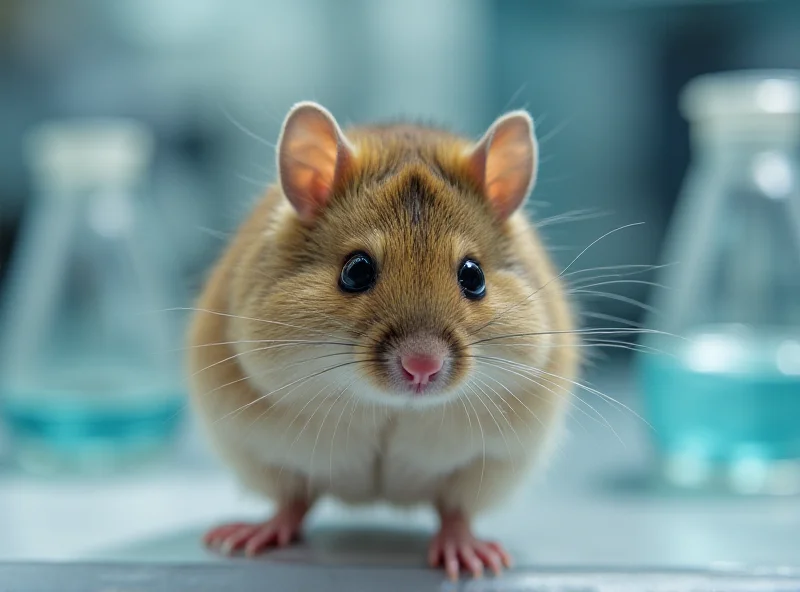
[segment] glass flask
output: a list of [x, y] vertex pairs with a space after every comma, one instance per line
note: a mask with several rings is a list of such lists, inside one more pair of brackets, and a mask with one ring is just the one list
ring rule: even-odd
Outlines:
[[177, 302], [176, 277], [156, 216], [143, 191], [154, 144], [149, 130], [132, 120], [64, 120], [45, 124], [30, 134], [26, 148], [35, 187], [34, 199], [23, 222], [4, 294], [0, 340], [0, 402], [13, 458], [26, 469], [39, 472], [102, 472], [128, 466], [165, 450], [176, 430], [184, 404], [179, 357], [179, 321], [164, 310]]
[[638, 362], [647, 418], [652, 425], [661, 474], [667, 483], [684, 488], [750, 494], [791, 494], [800, 492], [800, 176], [800, 73], [788, 71], [747, 71], [705, 75], [690, 82], [681, 94], [681, 111], [690, 124], [693, 157], [667, 238], [661, 280], [666, 289], [657, 291], [647, 327], [652, 330], [640, 343], [660, 351], [639, 354]]

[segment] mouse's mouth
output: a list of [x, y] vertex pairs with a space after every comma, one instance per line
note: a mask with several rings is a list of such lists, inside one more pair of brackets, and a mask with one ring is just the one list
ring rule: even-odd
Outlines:
[[398, 394], [407, 396], [423, 398], [436, 393], [442, 393], [452, 389], [461, 371], [463, 364], [459, 361], [458, 348], [447, 335], [439, 335], [429, 332], [420, 332], [407, 336], [399, 337], [390, 334], [379, 342], [378, 353], [379, 366], [373, 374], [382, 390], [394, 395]]

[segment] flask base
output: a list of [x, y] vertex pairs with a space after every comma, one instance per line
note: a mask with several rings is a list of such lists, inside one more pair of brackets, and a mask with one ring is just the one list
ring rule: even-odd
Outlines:
[[744, 457], [738, 460], [731, 460], [724, 463], [713, 462], [700, 456], [688, 454], [682, 455], [660, 456], [657, 465], [657, 477], [662, 487], [687, 492], [759, 496], [789, 496], [800, 495], [800, 459], [766, 459], [754, 457]]
[[12, 461], [24, 471], [39, 474], [100, 474], [113, 473], [156, 460], [165, 453], [174, 439], [181, 421], [186, 398], [176, 395], [162, 396], [137, 401], [111, 400], [100, 404], [96, 401], [55, 397], [5, 396], [1, 408], [8, 435]]
[[[800, 410], [800, 376], [758, 366], [754, 363], [744, 364], [733, 372], [700, 370], [680, 359], [652, 355], [641, 359], [639, 369], [647, 417], [652, 426], [653, 443], [657, 457], [655, 472], [664, 484], [686, 490], [709, 490], [752, 495], [800, 495], [800, 434], [796, 419]], [[758, 352], [770, 351], [762, 346]]]

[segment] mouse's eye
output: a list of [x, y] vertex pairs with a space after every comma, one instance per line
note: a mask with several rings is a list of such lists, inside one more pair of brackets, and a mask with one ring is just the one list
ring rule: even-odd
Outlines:
[[371, 288], [374, 284], [377, 276], [375, 264], [368, 254], [362, 252], [358, 252], [349, 256], [342, 269], [339, 280], [339, 286], [344, 292], [357, 293], [365, 291]]
[[461, 265], [458, 274], [458, 280], [465, 297], [472, 300], [479, 300], [485, 295], [486, 287], [484, 275], [480, 266], [476, 261], [469, 259], [465, 259]]

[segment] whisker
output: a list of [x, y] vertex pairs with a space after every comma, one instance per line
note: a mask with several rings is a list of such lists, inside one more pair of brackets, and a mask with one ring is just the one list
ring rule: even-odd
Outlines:
[[[578, 337], [612, 335], [626, 336], [641, 335], [659, 335], [662, 333], [657, 329], [629, 328], [621, 327], [617, 329], [608, 329], [594, 328], [567, 330], [561, 331], [557, 330], [551, 331], [533, 331], [529, 333], [509, 333], [492, 337], [468, 344], [472, 346], [482, 345], [488, 347], [501, 344], [496, 344], [490, 343], [502, 339], [510, 339], [513, 337], [539, 337], [545, 335], [574, 335]], [[530, 345], [539, 345], [532, 341], [525, 341]]]
[[518, 307], [543, 290], [554, 281], [560, 279], [587, 251], [599, 242], [609, 236], [615, 233], [626, 229], [644, 224], [643, 222], [638, 222], [625, 225], [616, 228], [604, 234], [595, 240], [586, 247], [557, 275], [546, 282], [545, 284], [538, 288], [524, 299], [495, 316], [488, 322], [475, 331], [470, 332], [470, 335], [474, 335], [488, 326], [512, 310]]
[[[494, 381], [526, 409], [544, 429], [544, 424], [538, 416], [516, 395], [501, 382], [488, 374], [476, 369], [476, 373]], [[513, 411], [521, 421], [527, 425], [532, 432], [532, 427], [525, 422], [516, 412], [516, 410], [512, 408]]]
[[[616, 340], [606, 340], [588, 339], [583, 342], [575, 344], [563, 344], [549, 345], [547, 349], [568, 348], [593, 348], [598, 347], [619, 348], [636, 352], [666, 355], [675, 355], [654, 347], [641, 344]], [[501, 343], [497, 344], [491, 344], [483, 347], [542, 347], [538, 344], [532, 343]]]
[[[556, 397], [564, 401], [578, 412], [583, 414], [592, 421], [601, 423], [607, 427], [619, 438], [617, 433], [605, 417], [595, 407], [579, 398], [576, 399], [589, 407], [598, 417], [595, 417], [591, 415], [575, 403], [570, 397], [570, 391], [562, 386], [549, 381], [554, 386], [564, 391], [563, 393], [558, 393], [532, 377], [502, 366], [487, 361], [487, 360], [496, 359], [483, 356], [477, 357], [477, 361], [496, 368], [525, 379], [531, 382], [535, 385], [549, 392]], [[498, 361], [512, 365], [515, 363], [502, 359], [497, 359]], [[542, 400], [547, 400], [538, 394], [530, 393]], [[528, 367], [519, 369], [522, 371]]]
[[544, 375], [552, 377], [558, 380], [562, 380], [588, 392], [596, 395], [613, 405], [625, 410], [647, 425], [652, 430], [653, 426], [639, 414], [628, 406], [614, 398], [598, 390], [580, 382], [569, 379], [565, 377], [542, 370], [522, 363], [504, 359], [491, 358], [501, 362], [524, 368], [533, 373], [539, 375]]
[[660, 314], [656, 309], [651, 306], [641, 302], [635, 299], [617, 294], [606, 292], [591, 290], [578, 289], [574, 290], [567, 290], [566, 293], [571, 294], [583, 294], [600, 297], [623, 302], [642, 309], [654, 315], [658, 315]]
[[482, 442], [482, 458], [481, 471], [479, 483], [476, 493], [476, 501], [479, 497], [485, 472], [486, 456], [486, 445], [484, 431], [481, 423], [479, 414], [472, 403], [471, 398], [467, 396], [468, 397], [463, 397], [470, 406], [474, 412], [481, 436]]
[[571, 380], [559, 375], [546, 372], [542, 370], [537, 370], [537, 372], [547, 375], [559, 380], [564, 380], [574, 385], [600, 397], [612, 404], [619, 407], [632, 414], [646, 425], [652, 430], [654, 429], [650, 423], [639, 414], [628, 406], [616, 399], [598, 390], [576, 381]]
[[235, 177], [239, 180], [244, 182], [251, 186], [261, 189], [264, 189], [269, 183], [262, 182], [256, 179], [240, 173], [235, 173]]
[[612, 271], [617, 273], [610, 274], [606, 277], [621, 277], [639, 274], [662, 269], [674, 265], [673, 263], [669, 263], [660, 265], [638, 264], [626, 264], [611, 266], [599, 266], [581, 269], [573, 271], [564, 275], [564, 278], [572, 277], [576, 275], [586, 273], [598, 271]]
[[[512, 432], [516, 438], [524, 454], [525, 448], [518, 434], [510, 420], [508, 419], [507, 415], [492, 398], [490, 394], [484, 391], [488, 399], [493, 403], [507, 423]], [[494, 393], [500, 401], [504, 401], [503, 397], [498, 392], [498, 391], [482, 380], [475, 378], [479, 382]], [[506, 402], [506, 403], [518, 419], [524, 423], [525, 423], [512, 406]], [[483, 390], [478, 384], [477, 386]]]
[[655, 347], [644, 344], [619, 340], [605, 339], [587, 339], [584, 344], [580, 344], [581, 346], [592, 347], [604, 347], [628, 349], [633, 352], [656, 354], [668, 356], [674, 356], [674, 354]]
[[526, 83], [523, 83], [512, 95], [502, 110], [503, 113], [509, 110], [511, 106], [519, 97], [526, 87]]
[[[315, 438], [310, 457], [308, 474], [309, 476], [309, 487], [313, 472], [313, 462], [316, 448], [325, 423], [328, 417], [338, 402], [347, 390], [353, 383], [356, 379], [353, 379], [340, 391], [332, 403], [323, 417], [320, 423], [317, 434]], [[317, 411], [316, 409], [309, 419], [309, 421], [313, 418]], [[320, 405], [324, 404], [328, 397], [325, 397]], [[333, 446], [331, 449], [331, 460], [332, 458], [332, 454]]]
[[[378, 360], [356, 360], [335, 365], [296, 380], [257, 398], [234, 411], [228, 413], [216, 421], [221, 421], [254, 405], [280, 391], [299, 382], [304, 382], [311, 379], [326, 373], [343, 367], [361, 363], [365, 363], [369, 361], [380, 361]], [[209, 394], [226, 387], [250, 378], [249, 375], [220, 386], [207, 393]]]
[[539, 229], [549, 226], [565, 223], [577, 222], [599, 218], [608, 215], [607, 213], [598, 212], [591, 209], [580, 209], [541, 219], [535, 222], [534, 226]]
[[357, 408], [360, 402], [358, 397], [352, 397], [352, 400], [355, 401], [352, 407], [350, 418], [348, 423], [348, 427], [346, 432], [345, 451], [346, 455], [349, 448], [349, 436], [352, 424], [353, 418], [355, 414]]
[[[353, 352], [338, 352], [334, 353], [326, 354], [320, 356], [316, 356], [311, 358], [307, 358], [293, 362], [280, 366], [272, 367], [258, 373], [258, 377], [263, 377], [267, 375], [294, 367], [303, 365], [309, 362], [321, 359], [343, 355], [351, 355]], [[205, 396], [214, 392], [219, 389], [235, 384], [252, 376], [250, 375], [228, 383], [201, 396]]]
[[[642, 280], [622, 279], [612, 280], [588, 284], [576, 283], [570, 286], [575, 289], [583, 289], [609, 285], [622, 284], [645, 285], [649, 287], [654, 287], [662, 289], [670, 289], [669, 287], [659, 283]], [[593, 281], [597, 278], [589, 278], [585, 281]]]
[[[284, 429], [281, 435], [281, 441], [285, 439], [287, 433], [296, 420], [299, 419], [307, 407], [320, 396], [323, 392], [328, 391], [331, 387], [336, 388], [336, 385], [332, 385], [329, 383], [325, 383], [322, 388], [317, 391], [314, 396], [305, 403]], [[299, 388], [302, 384], [295, 386], [295, 387], [283, 395], [281, 397], [275, 404], [276, 406], [293, 392]], [[294, 441], [290, 442], [289, 449], [291, 449], [304, 430], [304, 426]], [[259, 417], [263, 416], [269, 410], [265, 410]], [[322, 403], [328, 396], [327, 394], [323, 396]], [[278, 474], [282, 474], [283, 466]]]
[[[277, 150], [277, 144], [273, 143], [266, 139], [258, 135], [249, 129], [237, 120], [222, 106], [220, 106], [223, 114], [237, 129], [252, 139], [268, 147], [273, 150]], [[295, 162], [308, 168], [313, 168], [307, 163], [297, 157], [287, 153], [284, 155], [290, 158]]]
[[[577, 344], [570, 346], [563, 345], [553, 346], [554, 347], [572, 347], [585, 349], [594, 351], [595, 350], [618, 349], [645, 354], [663, 354], [664, 352], [655, 348], [651, 348], [647, 346], [636, 344], [627, 344], [623, 342], [618, 343], [608, 342], [599, 342], [597, 343], [589, 343]], [[669, 356], [673, 354], [665, 354]]]
[[580, 313], [580, 316], [594, 319], [617, 322], [632, 328], [643, 328], [644, 324], [617, 316], [594, 312], [586, 311]]
[[270, 324], [288, 327], [316, 333], [337, 339], [342, 339], [342, 336], [328, 333], [312, 328], [283, 322], [232, 314], [203, 308], [189, 307], [172, 307], [174, 308], [163, 309], [163, 312], [175, 312], [180, 311], [197, 312], [211, 314], [228, 318], [251, 321], [266, 324]]
[[[259, 269], [255, 271], [262, 277], [270, 282], [271, 288], [286, 294], [292, 298], [297, 297], [294, 291], [283, 287], [279, 281], [279, 276], [267, 273]], [[325, 322], [333, 322], [347, 332], [352, 333], [365, 338], [377, 344], [380, 342], [373, 337], [348, 325], [341, 321], [330, 315], [325, 315]], [[307, 296], [303, 301], [307, 303], [311, 302]], [[253, 269], [245, 268], [247, 272], [252, 273]], [[321, 302], [321, 299], [314, 299], [313, 302]]]
[[379, 435], [379, 431], [376, 413], [377, 407], [376, 408], [376, 404], [373, 400], [372, 409], [372, 411], [374, 431], [375, 438], [378, 439]]
[[[380, 344], [379, 340], [362, 331], [355, 329], [352, 325], [348, 325], [333, 316], [329, 314], [324, 317], [326, 322], [332, 322], [348, 333], [352, 333], [368, 340], [376, 344]], [[275, 277], [265, 273], [261, 274], [272, 282], [275, 289], [293, 298], [297, 295], [292, 291], [283, 287], [282, 284], [275, 282]], [[308, 297], [304, 301], [309, 302]], [[317, 299], [318, 303], [321, 300]]]
[[250, 130], [232, 116], [224, 106], [220, 106], [222, 113], [229, 121], [232, 124], [240, 131], [252, 139], [274, 150], [278, 147], [275, 144], [256, 134]]
[[[509, 460], [512, 466], [512, 472], [516, 474], [516, 465], [504, 432], [499, 423], [483, 399], [477, 391], [470, 386], [470, 390], [474, 392], [477, 398], [485, 408], [493, 422], [495, 424], [507, 450], [509, 456]], [[475, 384], [474, 386], [480, 389], [479, 385]], [[483, 392], [488, 397], [484, 390]]]
[[356, 399], [355, 397], [350, 397], [343, 406], [335, 425], [332, 433], [330, 449], [330, 457], [329, 484], [332, 488], [333, 480], [332, 474], [333, 472], [333, 453], [335, 445], [335, 436], [345, 411]]
[[[473, 438], [474, 432], [471, 420], [471, 417], [467, 409], [463, 396], [459, 396], [458, 399], [461, 403], [464, 409], [468, 422], [470, 433], [470, 448], [473, 443]], [[462, 393], [463, 395], [463, 390]]]
[[222, 241], [226, 242], [230, 240], [232, 235], [228, 232], [204, 226], [196, 226], [197, 230], [207, 235]]
[[[300, 418], [307, 407], [314, 401], [325, 391], [332, 387], [335, 389], [337, 385], [333, 385], [327, 382], [317, 393], [306, 402], [284, 429], [281, 435], [281, 439], [285, 438], [287, 433], [296, 420]], [[297, 441], [302, 434], [304, 428], [302, 428], [300, 432], [290, 444], [288, 449], [291, 449], [296, 441]], [[327, 395], [322, 399], [324, 400]], [[281, 398], [285, 398], [285, 396]]]
[[[306, 421], [290, 445], [290, 448], [296, 443], [298, 442], [305, 430], [310, 424], [315, 416], [317, 412], [328, 399], [333, 396], [326, 394], [314, 409], [308, 417]], [[309, 475], [309, 479], [312, 473], [311, 466], [308, 471]], [[301, 414], [302, 416], [302, 409]], [[327, 418], [327, 412], [326, 415]], [[324, 417], [323, 420], [324, 423]]]
[[[303, 382], [285, 393], [277, 400], [272, 408], [276, 407], [285, 399], [303, 385]], [[247, 428], [251, 428], [263, 417], [269, 412], [271, 408], [267, 408], [259, 414], [256, 418]], [[299, 417], [300, 413], [297, 414], [284, 429], [281, 435], [281, 439], [285, 438], [286, 433], [293, 423]], [[315, 395], [311, 400], [313, 400], [332, 385], [326, 383]], [[279, 475], [283, 473], [282, 472], [283, 467], [282, 466]]]
[[570, 335], [617, 335], [650, 334], [662, 335], [682, 339], [686, 339], [677, 335], [667, 332], [654, 329], [640, 328], [629, 328], [620, 327], [616, 328], [592, 328], [569, 330], [555, 330], [505, 334], [481, 339], [467, 344], [467, 346], [474, 346], [502, 339], [524, 337], [532, 337], [548, 335], [557, 335], [561, 334]]
[[[191, 374], [192, 377], [196, 376], [201, 373], [221, 364], [231, 361], [246, 354], [256, 353], [278, 348], [291, 347], [307, 346], [307, 343], [284, 343], [250, 350], [242, 351], [215, 362]], [[319, 359], [336, 355], [344, 355], [352, 353], [348, 351], [330, 354], [302, 360], [277, 369], [282, 369], [296, 365]]]
[[644, 224], [644, 222], [637, 222], [635, 223], [630, 223], [616, 228], [605, 233], [593, 241], [578, 254], [556, 277], [561, 278], [579, 259], [586, 252], [597, 243], [611, 235], [623, 230], [633, 227], [639, 226]]
[[[325, 414], [319, 427], [312, 449], [309, 461], [309, 466], [306, 478], [306, 494], [310, 499], [312, 490], [314, 473], [313, 468], [313, 458], [319, 436], [323, 428], [324, 423], [332, 408], [342, 395], [343, 391], [342, 389], [337, 396], [337, 398]], [[298, 440], [300, 436], [313, 419], [313, 418], [319, 410], [332, 395], [325, 395], [309, 417], [295, 440], [292, 444]]]
[[254, 160], [249, 163], [249, 165], [256, 169], [262, 173], [266, 174], [269, 178], [274, 178], [276, 174], [275, 166], [269, 167], [265, 166]]
[[564, 120], [559, 124], [554, 127], [551, 131], [538, 138], [538, 142], [539, 146], [543, 145], [547, 142], [555, 137], [565, 129], [569, 124], [570, 126], [572, 120], [568, 118]]
[[353, 342], [337, 341], [322, 341], [295, 339], [245, 339], [243, 340], [237, 340], [213, 342], [203, 343], [169, 350], [165, 353], [176, 353], [193, 349], [233, 345], [248, 344], [279, 343], [284, 343], [317, 345], [334, 345], [365, 348], [368, 347]]

